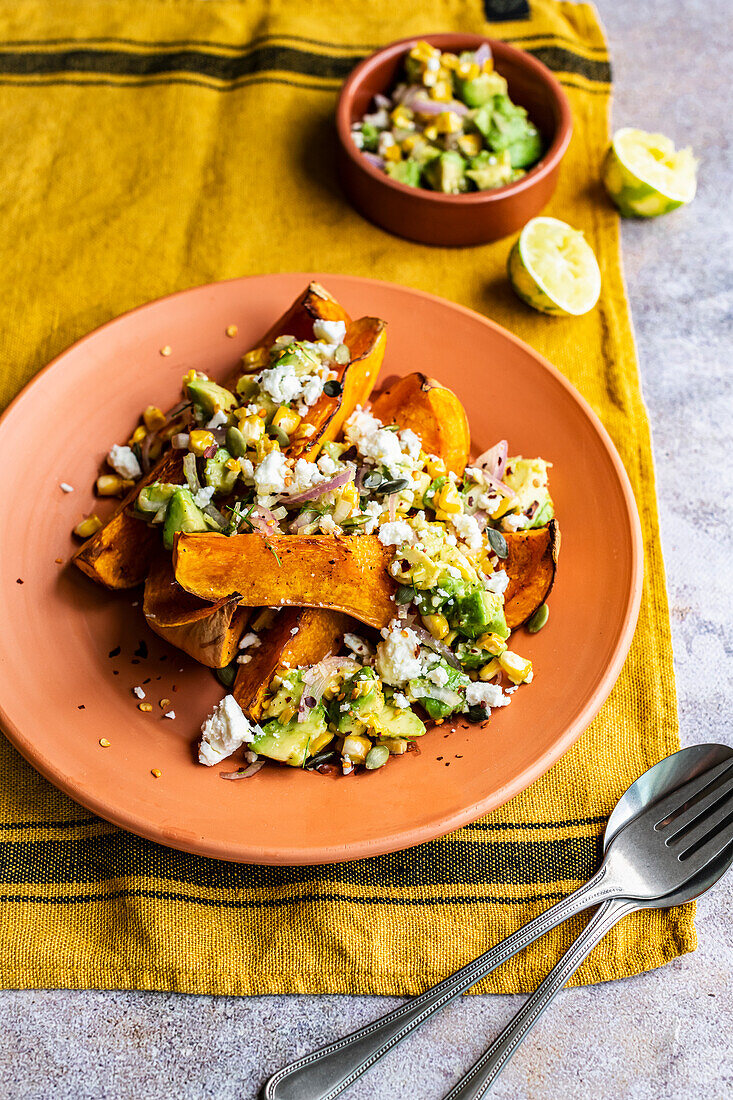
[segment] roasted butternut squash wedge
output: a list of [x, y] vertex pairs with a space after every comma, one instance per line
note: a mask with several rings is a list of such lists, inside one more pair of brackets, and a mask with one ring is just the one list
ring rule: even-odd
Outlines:
[[224, 599], [213, 605], [189, 594], [177, 584], [169, 554], [161, 550], [155, 555], [145, 582], [143, 609], [148, 625], [163, 638], [208, 667], [221, 668], [230, 663], [236, 655], [239, 641], [250, 616], [250, 609], [241, 605], [236, 598]]
[[395, 382], [376, 398], [372, 404], [372, 413], [385, 424], [396, 423], [403, 429], [412, 429], [421, 439], [424, 452], [442, 457], [448, 469], [462, 476], [469, 457], [470, 433], [466, 412], [457, 396], [447, 387], [419, 372], [414, 372]]
[[276, 617], [272, 627], [260, 634], [260, 645], [246, 650], [251, 657], [249, 662], [239, 666], [232, 693], [243, 710], [254, 720], [259, 720], [269, 685], [278, 668], [314, 664], [340, 649], [344, 632], [348, 629], [349, 617], [337, 611], [317, 608], [284, 608]]
[[505, 592], [505, 612], [507, 624], [513, 630], [527, 622], [548, 597], [553, 586], [560, 546], [560, 530], [556, 521], [552, 520], [548, 527], [505, 534], [509, 554], [502, 565], [509, 577], [509, 583]]
[[396, 608], [393, 598], [397, 586], [386, 570], [393, 557], [393, 550], [382, 545], [376, 536], [319, 535], [266, 537], [258, 534], [228, 536], [204, 533], [193, 535], [177, 534], [173, 555], [176, 580], [188, 593], [213, 602], [236, 595], [245, 606], [292, 606], [326, 608], [344, 612], [371, 626], [382, 629], [395, 616]]
[[184, 480], [181, 453], [171, 451], [164, 455], [149, 473], [138, 482], [123, 499], [102, 528], [89, 538], [72, 557], [74, 564], [95, 581], [111, 589], [127, 589], [142, 584], [147, 574], [151, 558], [160, 542], [160, 531], [142, 522], [130, 513], [141, 488], [157, 480], [178, 483]]
[[[88, 539], [74, 555], [72, 561], [92, 579], [112, 589], [125, 589], [134, 587], [144, 581], [160, 537], [158, 532], [130, 514], [139, 491], [146, 485], [156, 481], [183, 482], [182, 455], [169, 452], [163, 456], [146, 477], [140, 480], [121, 502], [101, 529]], [[320, 284], [311, 283], [255, 346], [268, 346], [281, 334], [291, 334], [298, 339], [312, 339], [314, 319], [342, 320], [348, 325], [351, 317]], [[233, 389], [244, 372], [240, 363], [224, 384]]]

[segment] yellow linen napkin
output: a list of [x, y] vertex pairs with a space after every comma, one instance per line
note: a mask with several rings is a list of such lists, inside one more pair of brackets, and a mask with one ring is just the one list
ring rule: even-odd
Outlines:
[[[642, 770], [678, 747], [670, 633], [658, 528], [650, 443], [620, 269], [617, 217], [597, 182], [607, 138], [611, 67], [593, 7], [535, 0], [528, 15], [524, 0], [373, 0], [368, 5], [352, 0], [207, 0], [0, 0], [0, 159], [3, 175], [0, 251], [0, 401], [6, 403], [47, 360], [92, 328], [133, 306], [181, 288], [238, 275], [293, 269], [366, 274], [432, 291], [487, 314], [536, 347], [580, 389], [608, 427], [630, 475], [644, 527], [646, 575], [639, 625], [628, 660], [608, 703], [575, 747], [528, 791], [488, 817], [445, 838], [406, 852], [334, 867], [272, 868], [224, 864], [163, 849], [95, 819], [53, 789], [0, 738], [0, 984], [5, 986], [128, 987], [213, 993], [334, 992], [412, 993], [445, 976], [585, 880], [597, 861], [601, 828], [620, 793]], [[584, 230], [601, 263], [605, 285], [598, 307], [582, 319], [548, 320], [517, 302], [504, 275], [510, 240], [458, 253], [401, 242], [365, 222], [345, 202], [335, 182], [332, 116], [339, 86], [354, 64], [376, 46], [407, 35], [452, 30], [489, 33], [529, 50], [556, 71], [571, 101], [576, 128], [550, 212]], [[628, 917], [597, 947], [576, 978], [582, 982], [605, 981], [658, 965], [696, 946], [691, 908]], [[533, 988], [581, 927], [571, 921], [507, 964], [480, 988], [508, 992]]]

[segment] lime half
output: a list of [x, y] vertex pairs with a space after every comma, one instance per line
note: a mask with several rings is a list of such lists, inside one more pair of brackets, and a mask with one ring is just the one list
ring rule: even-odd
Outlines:
[[689, 147], [676, 151], [673, 141], [661, 134], [654, 134], [631, 128], [623, 128], [616, 132], [605, 159], [602, 175], [606, 189], [623, 216], [654, 217], [667, 213], [691, 201], [696, 193], [696, 161]]
[[577, 316], [587, 313], [596, 303], [600, 294], [601, 276], [595, 254], [580, 231], [557, 219], [546, 217], [537, 217], [528, 222], [509, 254], [508, 273], [512, 286], [519, 297], [529, 305], [544, 313], [557, 316]]

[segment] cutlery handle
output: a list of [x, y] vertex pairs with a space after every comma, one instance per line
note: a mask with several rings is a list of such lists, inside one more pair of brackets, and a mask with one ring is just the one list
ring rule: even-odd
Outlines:
[[638, 902], [627, 899], [613, 899], [603, 904], [578, 938], [491, 1046], [464, 1077], [447, 1095], [443, 1100], [478, 1100], [488, 1092], [507, 1063], [557, 994], [593, 948], [622, 917], [638, 908]]
[[606, 882], [605, 864], [587, 883], [442, 982], [365, 1027], [284, 1067], [270, 1078], [263, 1089], [263, 1100], [332, 1100], [350, 1085], [382, 1056], [434, 1013], [538, 938], [570, 917], [604, 900], [614, 888]]

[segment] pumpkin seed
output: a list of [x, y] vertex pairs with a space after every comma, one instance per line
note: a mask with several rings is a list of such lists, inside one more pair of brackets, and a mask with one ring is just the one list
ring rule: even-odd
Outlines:
[[222, 685], [228, 688], [233, 686], [236, 676], [238, 668], [236, 660], [228, 665], [214, 670], [216, 677]]
[[379, 744], [373, 746], [369, 751], [366, 757], [365, 764], [367, 770], [375, 770], [383, 766], [387, 763], [390, 754], [388, 748], [384, 745]]
[[400, 584], [395, 595], [395, 602], [398, 604], [406, 604], [411, 602], [415, 596], [415, 591], [413, 587], [409, 585]]
[[494, 553], [502, 560], [507, 558], [508, 554], [508, 548], [506, 540], [502, 534], [496, 529], [491, 527], [487, 527], [486, 532], [488, 541]]
[[328, 397], [338, 397], [343, 391], [343, 386], [338, 380], [329, 380], [324, 384], [323, 391]]
[[281, 447], [288, 447], [290, 444], [290, 439], [287, 433], [278, 425], [271, 424], [268, 429], [268, 433], [270, 437], [275, 439], [279, 443]]
[[228, 428], [226, 435], [226, 440], [227, 448], [234, 457], [245, 457], [247, 449], [246, 441], [243, 434], [239, 428], [233, 426]]
[[382, 474], [375, 470], [366, 475], [363, 480], [363, 487], [369, 490], [376, 490], [381, 484], [383, 480]]
[[382, 482], [378, 490], [380, 495], [390, 495], [394, 493], [400, 492], [407, 488], [409, 484], [408, 480], [404, 478], [396, 479]]
[[545, 625], [549, 617], [549, 608], [544, 602], [532, 616], [527, 624], [527, 628], [530, 633], [536, 633]]

